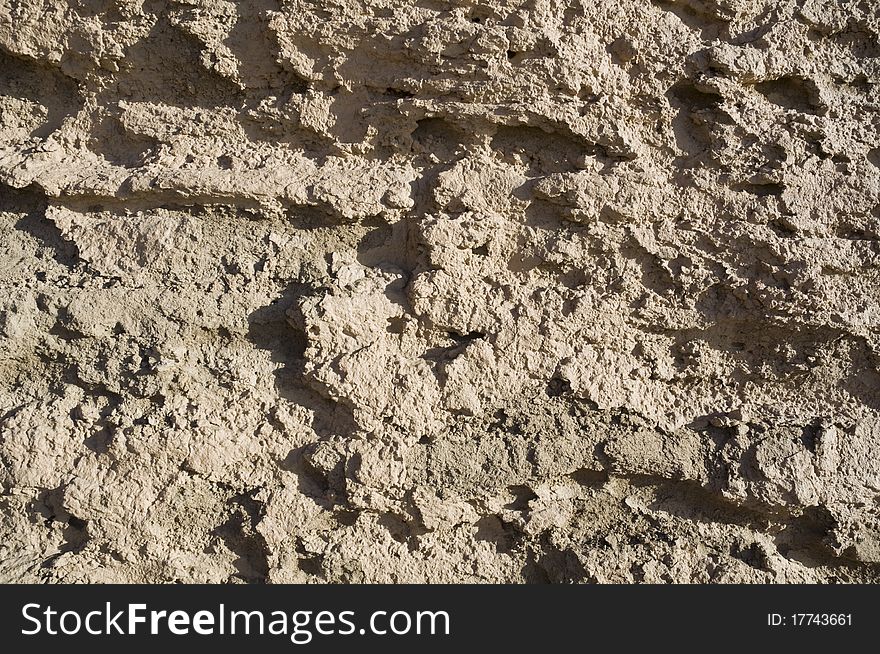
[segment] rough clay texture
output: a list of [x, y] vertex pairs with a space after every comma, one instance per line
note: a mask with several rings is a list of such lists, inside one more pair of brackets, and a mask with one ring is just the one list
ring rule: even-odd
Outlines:
[[0, 0], [0, 580], [63, 582], [869, 582], [880, 576], [880, 6], [877, 0], [547, 0], [477, 2], [430, 0]]

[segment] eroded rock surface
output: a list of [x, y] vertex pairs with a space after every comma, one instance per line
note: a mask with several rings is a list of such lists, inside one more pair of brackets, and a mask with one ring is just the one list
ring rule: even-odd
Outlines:
[[880, 579], [880, 5], [874, 0], [529, 0], [525, 1], [279, 0], [0, 0], [0, 580], [64, 582], [866, 582]]

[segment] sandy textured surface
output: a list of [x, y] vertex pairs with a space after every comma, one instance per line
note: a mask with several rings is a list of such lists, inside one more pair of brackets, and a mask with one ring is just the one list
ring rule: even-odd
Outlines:
[[64, 582], [865, 582], [880, 578], [880, 6], [877, 0], [546, 0], [479, 2], [376, 0], [0, 0], [0, 580]]

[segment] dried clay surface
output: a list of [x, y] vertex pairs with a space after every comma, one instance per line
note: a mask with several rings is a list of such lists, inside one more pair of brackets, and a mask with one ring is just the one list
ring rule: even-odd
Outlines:
[[869, 582], [880, 579], [880, 4], [877, 0], [325, 0], [0, 0], [0, 581], [13, 582]]

